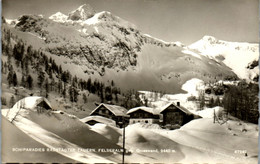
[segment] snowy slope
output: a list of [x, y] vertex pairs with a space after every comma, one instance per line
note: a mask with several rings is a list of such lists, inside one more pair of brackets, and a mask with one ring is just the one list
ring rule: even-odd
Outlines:
[[151, 40], [158, 41], [163, 43], [167, 46], [174, 45], [172, 46], [184, 47], [184, 43], [183, 45], [182, 43], [178, 41], [174, 42], [167, 42], [161, 39], [157, 38], [154, 37], [148, 34], [144, 34], [144, 36], [151, 39]]
[[82, 151], [76, 151], [82, 148], [65, 140], [58, 136], [45, 130], [38, 125], [27, 119], [23, 118], [18, 121], [17, 123], [15, 120], [14, 124], [24, 132], [37, 141], [43, 144], [51, 149], [58, 149], [62, 148], [66, 150], [76, 150], [74, 151], [57, 151], [61, 154], [65, 156], [81, 162], [113, 162], [106, 159], [97, 156], [90, 152], [86, 153]]
[[87, 4], [83, 4], [85, 5], [81, 5], [80, 7], [73, 11], [68, 14], [68, 19], [73, 20], [85, 20], [93, 16], [95, 13], [94, 9], [89, 5]]
[[[129, 162], [167, 163], [172, 162], [191, 163], [189, 162], [235, 163], [240, 162], [245, 163], [257, 163], [257, 147], [258, 129], [257, 125], [246, 123], [239, 121], [230, 120], [224, 124], [213, 124], [213, 119], [196, 119], [186, 124], [180, 129], [171, 131], [162, 129], [154, 125], [148, 125], [144, 126], [139, 124], [128, 125], [125, 130], [126, 134], [126, 150], [125, 162]], [[56, 149], [71, 150], [67, 151], [57, 150], [59, 154], [80, 162], [121, 162], [122, 157], [120, 153], [105, 152], [92, 152], [83, 150], [88, 148], [97, 150], [101, 148], [108, 148], [113, 150], [121, 148], [122, 142], [122, 129], [104, 124], [97, 124], [91, 127], [83, 123], [77, 118], [60, 111], [53, 111], [38, 113], [32, 110], [28, 110], [23, 109], [12, 123], [33, 139], [49, 148]], [[8, 110], [2, 110], [2, 115], [6, 117]], [[247, 153], [246, 157], [243, 152]]]
[[[40, 113], [27, 109], [21, 109], [16, 117], [12, 122], [16, 126], [30, 137], [51, 149], [56, 150], [55, 152], [72, 159], [76, 161], [85, 162], [83, 163], [92, 162], [118, 162], [118, 154], [108, 153], [104, 153], [98, 152], [98, 148], [120, 148], [120, 146], [111, 143], [109, 140], [95, 132], [90, 130], [89, 126], [83, 123], [77, 118], [75, 116], [69, 115], [64, 112], [56, 111], [47, 111]], [[17, 112], [11, 109], [11, 113], [8, 109], [2, 110], [3, 117], [7, 117], [13, 112]], [[91, 148], [97, 151], [84, 151], [84, 149], [91, 149]], [[106, 159], [101, 156], [106, 155]], [[98, 144], [102, 141], [102, 145]], [[112, 157], [108, 157], [109, 154]]]
[[6, 23], [11, 25], [15, 25], [18, 21], [17, 19], [5, 19]]
[[[126, 162], [151, 163], [170, 163], [174, 162], [187, 163], [192, 163], [196, 162], [201, 163], [239, 163], [237, 162], [246, 163], [257, 163], [257, 141], [258, 134], [257, 125], [236, 121], [229, 120], [227, 123], [221, 125], [219, 124], [213, 124], [213, 119], [197, 119], [188, 123], [180, 129], [176, 130], [165, 130], [153, 125], [154, 124], [147, 125], [135, 124], [127, 126], [125, 130], [126, 134], [126, 146], [127, 152], [131, 151], [131, 154], [125, 157]], [[104, 124], [97, 124], [91, 128], [97, 132], [111, 139], [115, 142], [122, 143], [122, 129], [121, 131]], [[246, 129], [246, 132], [242, 132], [242, 129]], [[247, 152], [247, 156], [245, 156], [245, 152]]]
[[2, 132], [1, 137], [2, 141], [5, 141], [1, 143], [2, 149], [1, 153], [2, 151], [1, 157], [2, 163], [7, 163], [12, 161], [14, 163], [25, 163], [30, 161], [32, 163], [36, 163], [40, 161], [43, 163], [48, 163], [51, 161], [54, 163], [62, 163], [65, 161], [69, 163], [74, 163], [79, 162], [69, 158], [68, 158], [60, 154], [53, 151], [47, 152], [42, 153], [41, 151], [15, 151], [13, 150], [17, 148], [36, 149], [41, 150], [45, 150], [49, 147], [47, 147], [33, 139], [13, 124], [3, 117], [1, 118]]
[[195, 114], [197, 114], [203, 118], [214, 118], [214, 112], [216, 117], [217, 116], [221, 115], [222, 111], [224, 110], [223, 107], [216, 106], [218, 107], [211, 108], [207, 108], [203, 110], [195, 112], [197, 113]]
[[[73, 75], [85, 77], [90, 75], [94, 77], [105, 81], [113, 79], [121, 88], [132, 88], [138, 90], [151, 90], [151, 88], [158, 90], [168, 90], [171, 92], [181, 92], [181, 85], [191, 78], [199, 78], [208, 81], [214, 77], [221, 79], [227, 76], [236, 76], [233, 72], [221, 62], [216, 62], [206, 57], [196, 55], [180, 45], [176, 43], [165, 43], [157, 39], [143, 35], [134, 25], [108, 12], [100, 12], [85, 21], [77, 21], [60, 23], [47, 19], [27, 16], [21, 17], [20, 21], [15, 28], [24, 32], [23, 35], [39, 36], [33, 43], [34, 45], [39, 39], [45, 50], [51, 54], [53, 59], [57, 59], [57, 63], [61, 64], [65, 70], [72, 67], [76, 69], [70, 70]], [[32, 27], [26, 23], [35, 22]], [[35, 30], [41, 27], [41, 30]], [[26, 39], [30, 37], [22, 37]]]
[[190, 96], [194, 96], [198, 97], [199, 95], [199, 91], [204, 89], [205, 87], [205, 85], [203, 81], [199, 79], [195, 78], [193, 78], [191, 79], [186, 81], [181, 87], [182, 90], [186, 92], [187, 93], [170, 94], [166, 94], [159, 96], [157, 96], [155, 95], [159, 93], [155, 93], [150, 91], [139, 91], [140, 94], [141, 92], [140, 98], [144, 103], [144, 99], [147, 99], [151, 106], [158, 109], [162, 109], [165, 105], [169, 104], [169, 102], [173, 102], [175, 103], [180, 102], [181, 106], [185, 107], [186, 108], [191, 112], [197, 114], [199, 113], [194, 112], [197, 110], [197, 106], [195, 102], [191, 101], [187, 101]]
[[259, 44], [255, 44], [243, 42], [229, 42], [221, 40], [219, 40], [211, 36], [205, 36], [200, 40], [190, 45], [189, 48], [200, 52], [200, 54], [216, 60], [218, 61], [222, 61], [234, 71], [240, 78], [247, 79], [251, 79], [251, 80], [257, 75], [259, 75], [259, 69], [256, 67], [252, 69], [247, 69], [248, 65], [254, 61], [258, 61], [259, 55]]
[[63, 22], [64, 23], [68, 18], [68, 16], [60, 12], [58, 12], [54, 14], [49, 17], [49, 19], [50, 19], [56, 22]]
[[[187, 47], [179, 42], [167, 42], [143, 33], [133, 24], [109, 12], [105, 11], [97, 13], [93, 12], [93, 16], [85, 18], [84, 13], [85, 9], [82, 6], [70, 13], [78, 13], [80, 18], [75, 20], [70, 19], [68, 16], [59, 12], [53, 15], [48, 20], [38, 16], [29, 15], [25, 15], [19, 18], [19, 22], [16, 25], [15, 30], [23, 31], [22, 35], [19, 33], [26, 41], [31, 42], [27, 39], [33, 36], [36, 38], [32, 44], [36, 44], [41, 41], [41, 48], [48, 52], [65, 70], [70, 70], [73, 75], [84, 77], [92, 76], [102, 81], [113, 80], [121, 88], [141, 90], [159, 90], [169, 92], [178, 93], [182, 92], [181, 87], [186, 81], [195, 78], [208, 82], [213, 80], [236, 79], [238, 71], [244, 70], [243, 76], [250, 74], [251, 78], [255, 78], [254, 72], [257, 73], [257, 68], [248, 69], [244, 69], [245, 64], [237, 64], [237, 62], [230, 62], [233, 55], [227, 51], [225, 60], [221, 61], [219, 56], [214, 57], [202, 53], [197, 50], [192, 50], [193, 46]], [[248, 57], [244, 55], [245, 61], [251, 61], [251, 56]], [[249, 49], [243, 49], [243, 52], [252, 51]], [[231, 45], [227, 45], [227, 50]], [[71, 71], [71, 67], [76, 68]]]

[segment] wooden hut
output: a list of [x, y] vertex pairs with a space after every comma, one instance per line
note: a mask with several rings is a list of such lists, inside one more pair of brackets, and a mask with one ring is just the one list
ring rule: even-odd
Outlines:
[[195, 118], [199, 118], [199, 116], [195, 115], [192, 113], [187, 109], [179, 105], [181, 104], [178, 101], [176, 104], [172, 102], [163, 107], [160, 112], [163, 116], [163, 125], [179, 125], [181, 126]]
[[124, 109], [126, 108], [120, 106], [107, 104], [101, 103], [100, 105], [93, 110], [90, 114], [90, 116], [101, 116], [110, 119], [114, 120], [119, 127], [123, 127], [122, 126], [124, 120], [124, 124], [128, 124], [129, 120], [129, 116], [125, 113], [127, 113], [127, 109]]
[[157, 112], [157, 110], [153, 108], [142, 106], [140, 107], [138, 107], [130, 109], [127, 113], [127, 114], [131, 116], [130, 117], [129, 124], [140, 123], [158, 123], [159, 121], [159, 112]]

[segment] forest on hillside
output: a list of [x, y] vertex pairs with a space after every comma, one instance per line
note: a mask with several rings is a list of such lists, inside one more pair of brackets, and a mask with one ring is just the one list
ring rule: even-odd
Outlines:
[[204, 107], [211, 108], [215, 107], [216, 106], [220, 106], [224, 108], [227, 114], [228, 114], [242, 120], [253, 123], [258, 124], [259, 114], [258, 106], [259, 100], [258, 91], [259, 93], [259, 87], [257, 83], [247, 82], [244, 80], [240, 80], [235, 84], [225, 84], [221, 83], [207, 84], [207, 86], [205, 90], [201, 91], [198, 98], [197, 99], [193, 96], [189, 97], [190, 102], [191, 101], [195, 101], [194, 100], [198, 102], [199, 109], [203, 109]]
[[[122, 91], [112, 80], [105, 83], [96, 79], [92, 79], [89, 75], [88, 79], [84, 79], [76, 76], [72, 76], [69, 70], [64, 70], [60, 64], [59, 66], [51, 56], [46, 55], [44, 51], [35, 49], [32, 45], [29, 45], [16, 35], [14, 35], [8, 27], [4, 25], [2, 28], [2, 66], [1, 64], [2, 84], [5, 80], [9, 88], [13, 86], [15, 93], [11, 98], [1, 97], [2, 105], [12, 107], [15, 102], [27, 96], [33, 95], [35, 96], [34, 89], [38, 89], [40, 92], [38, 96], [42, 96], [48, 98], [50, 94], [54, 93], [73, 104], [78, 108], [82, 108], [82, 106], [78, 105], [79, 100], [84, 103], [88, 103], [88, 98], [90, 94], [96, 95], [99, 99], [98, 103], [108, 103], [123, 106], [127, 109], [143, 105], [146, 106], [150, 106], [146, 97], [143, 102], [141, 100], [138, 91], [134, 90]], [[211, 107], [220, 106], [224, 107], [227, 112], [233, 116], [249, 122], [258, 123], [259, 114], [258, 109], [258, 93], [259, 89], [257, 84], [253, 83], [248, 83], [242, 80], [236, 85], [229, 85], [219, 84], [215, 87], [209, 88], [203, 91], [198, 98], [194, 97], [189, 99], [199, 101], [198, 109], [203, 109], [203, 107]], [[26, 95], [23, 93], [19, 93], [18, 88], [22, 87], [31, 92], [31, 95]], [[210, 93], [214, 93], [217, 98], [211, 98], [206, 104], [205, 95]], [[152, 91], [156, 93], [160, 93], [161, 98], [166, 92]], [[219, 96], [224, 97], [220, 100]]]
[[[32, 45], [28, 45], [21, 39], [17, 36], [11, 33], [9, 29], [3, 26], [2, 39], [2, 66], [1, 71], [8, 84], [8, 88], [13, 87], [15, 88], [22, 87], [28, 90], [32, 90], [36, 88], [40, 90], [40, 96], [48, 98], [50, 93], [57, 93], [61, 97], [68, 99], [72, 103], [77, 103], [79, 99], [82, 99], [85, 104], [88, 100], [87, 98], [90, 93], [98, 96], [101, 103], [105, 102], [107, 103], [121, 105], [129, 109], [141, 105], [141, 102], [138, 95], [138, 92], [134, 90], [130, 90], [125, 92], [121, 92], [121, 88], [117, 87], [113, 80], [105, 83], [90, 77], [86, 80], [76, 76], [72, 76], [69, 70], [63, 70], [61, 65], [56, 64], [55, 60], [47, 56], [43, 51], [34, 49]], [[16, 91], [15, 93], [16, 99], [13, 95], [8, 101], [5, 97], [2, 97], [2, 105], [6, 105], [10, 107], [17, 101], [22, 98], [30, 95], [23, 95]], [[7, 57], [7, 61], [3, 61], [3, 57]], [[35, 93], [31, 93], [32, 96]]]

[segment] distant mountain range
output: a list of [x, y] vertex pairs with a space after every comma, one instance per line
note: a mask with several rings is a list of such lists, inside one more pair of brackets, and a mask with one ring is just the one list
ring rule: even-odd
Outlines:
[[240, 78], [250, 81], [258, 81], [259, 71], [257, 66], [259, 54], [258, 44], [230, 42], [222, 41], [210, 36], [206, 36], [202, 39], [188, 46], [178, 42], [166, 42], [143, 33], [133, 24], [107, 11], [96, 13], [90, 5], [83, 5], [66, 15], [60, 12], [52, 15], [48, 18], [36, 15], [22, 15], [16, 20], [12, 20], [6, 19], [6, 21], [13, 30], [19, 36], [30, 44], [47, 52], [62, 64], [63, 68], [68, 70], [82, 78], [86, 78], [90, 76], [104, 81], [113, 79], [118, 86], [129, 89], [130, 88], [140, 90], [162, 90], [170, 92], [181, 92], [181, 86], [188, 80], [195, 78], [203, 79], [205, 82], [216, 81], [226, 79], [232, 80]]

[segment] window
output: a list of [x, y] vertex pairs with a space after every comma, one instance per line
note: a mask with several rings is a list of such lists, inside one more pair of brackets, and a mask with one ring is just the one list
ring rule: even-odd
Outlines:
[[148, 123], [148, 120], [146, 120], [145, 123]]

